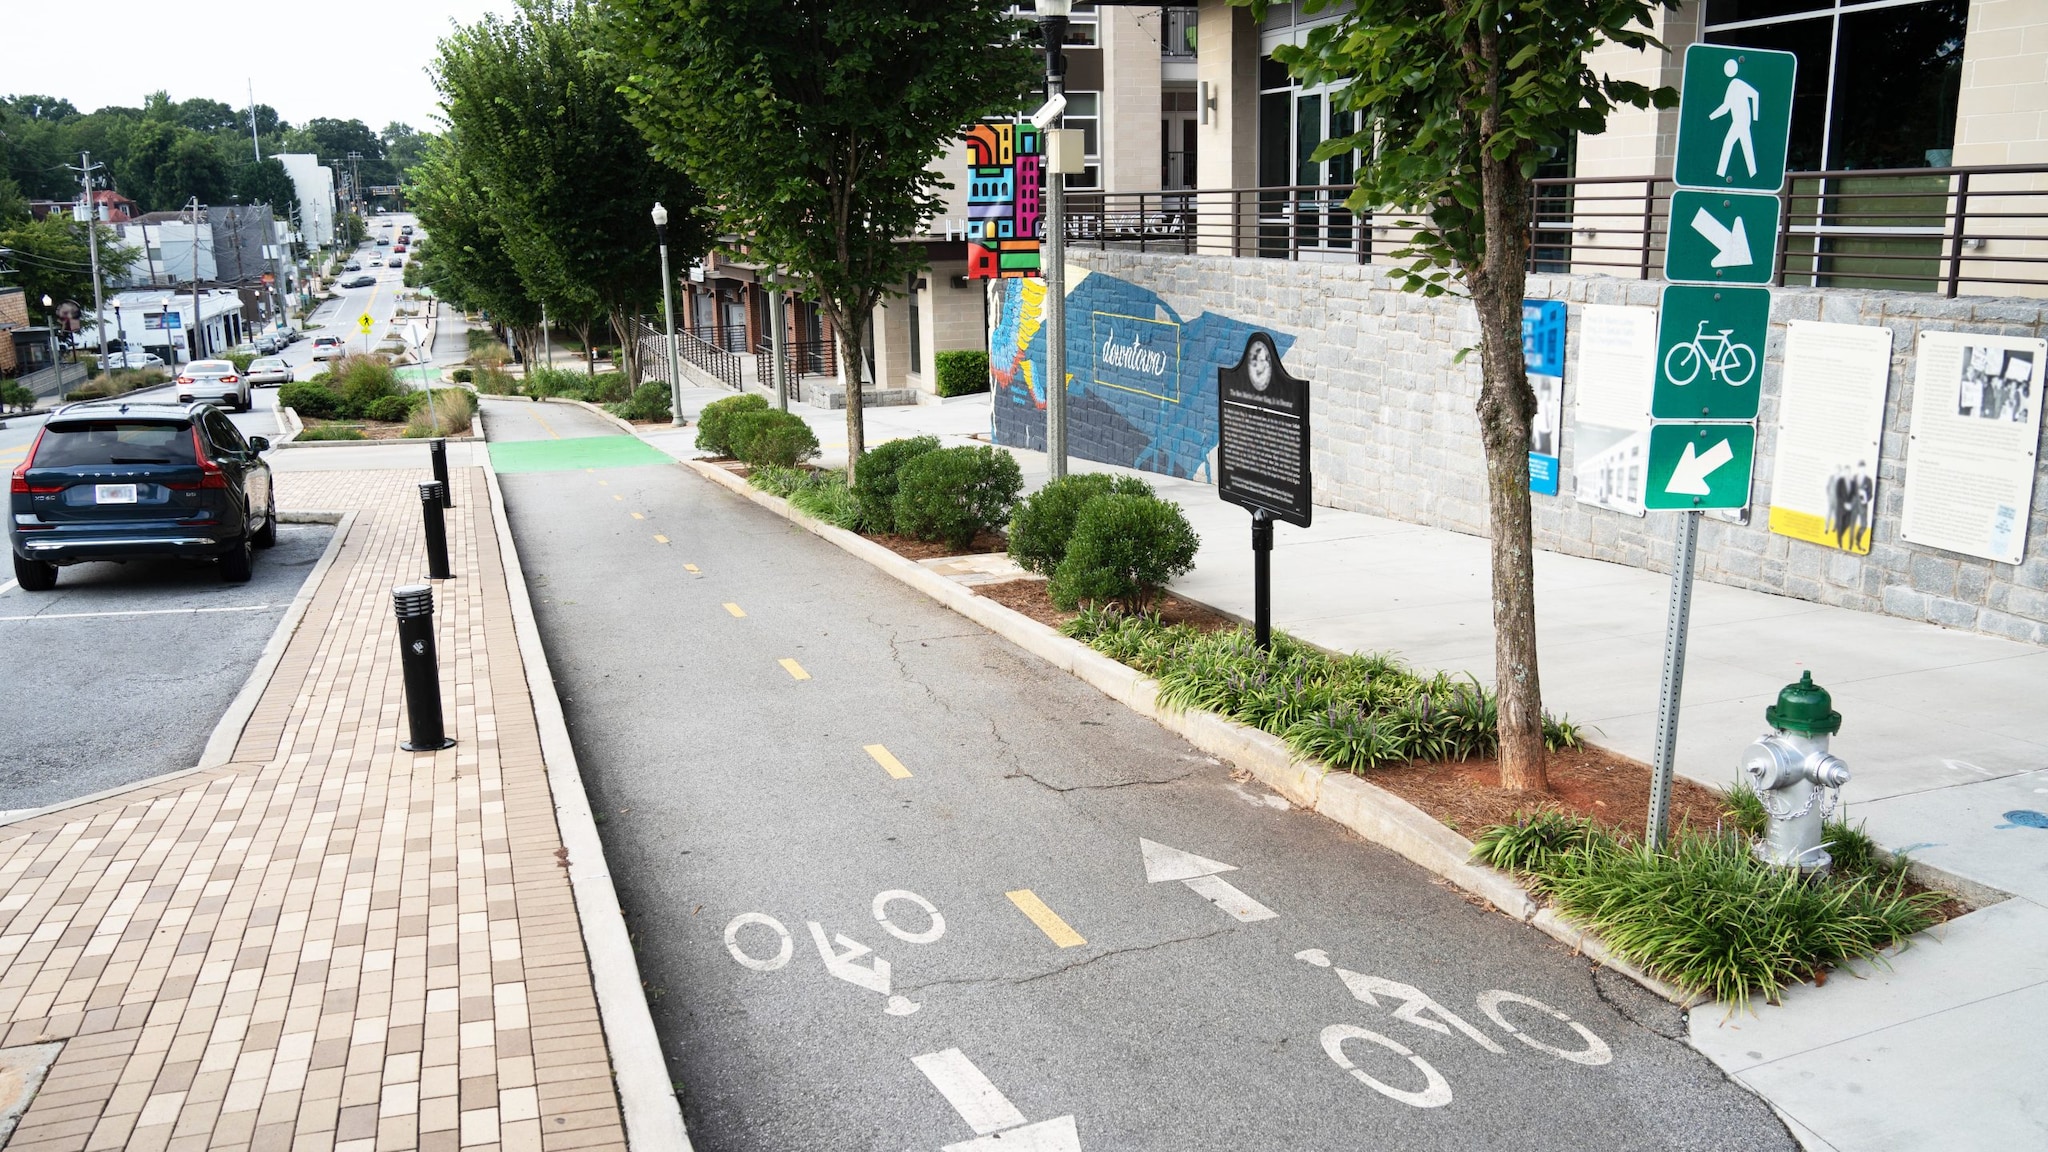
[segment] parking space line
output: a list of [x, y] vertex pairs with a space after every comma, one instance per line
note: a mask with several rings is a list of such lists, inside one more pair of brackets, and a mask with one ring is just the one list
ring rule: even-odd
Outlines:
[[[726, 602], [723, 606], [728, 613], [736, 618], [743, 618], [747, 615], [736, 602]], [[791, 661], [784, 661], [785, 666], [789, 665]]]
[[1027, 888], [1006, 893], [1007, 898], [1029, 919], [1060, 948], [1065, 948], [1084, 945], [1087, 941], [1053, 911], [1032, 891]]
[[0, 582], [0, 595], [3, 595], [17, 587], [17, 582], [11, 579], [4, 582]]
[[[250, 612], [269, 610], [273, 606], [266, 604], [244, 606], [95, 612], [51, 613], [0, 616], [0, 622], [15, 622], [77, 619]], [[0, 592], [10, 589], [14, 582], [10, 581]]]
[[778, 663], [793, 679], [801, 681], [811, 679], [810, 674], [795, 660], [791, 658], [781, 658]]
[[893, 778], [898, 779], [912, 778], [912, 773], [883, 744], [871, 744], [864, 746], [864, 750]]

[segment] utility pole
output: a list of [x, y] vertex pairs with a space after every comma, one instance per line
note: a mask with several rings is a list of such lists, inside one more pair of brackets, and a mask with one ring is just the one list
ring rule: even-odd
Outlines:
[[350, 163], [351, 178], [350, 183], [351, 194], [357, 215], [361, 215], [363, 202], [361, 191], [359, 171], [359, 164], [362, 154], [358, 151], [351, 151], [346, 154], [346, 158]]
[[259, 165], [262, 161], [260, 141], [257, 128], [257, 122], [253, 97], [253, 79], [248, 79], [249, 105], [249, 117], [256, 161]]
[[95, 323], [97, 332], [100, 364], [105, 362], [107, 352], [105, 327], [103, 316], [103, 295], [97, 241], [98, 208], [93, 196], [91, 173], [105, 166], [92, 164], [89, 151], [81, 151], [81, 165], [74, 170], [79, 171], [87, 225], [94, 296]]
[[199, 242], [199, 204], [195, 195], [190, 201], [193, 226], [191, 249], [191, 290], [194, 312], [192, 323], [186, 331], [187, 364], [198, 359], [198, 341], [202, 323], [198, 270]]

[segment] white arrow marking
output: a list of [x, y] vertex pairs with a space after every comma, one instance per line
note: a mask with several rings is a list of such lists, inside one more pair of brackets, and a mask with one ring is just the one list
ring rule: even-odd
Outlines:
[[1235, 870], [1235, 866], [1222, 863], [1175, 848], [1140, 838], [1147, 883], [1156, 883], [1173, 880], [1185, 880]]
[[1023, 1115], [961, 1051], [956, 1048], [914, 1057], [913, 1062], [976, 1134], [978, 1138], [944, 1146], [943, 1152], [1080, 1152], [1076, 1119], [1071, 1115], [1027, 1125]]
[[1666, 487], [1667, 493], [1704, 496], [1712, 494], [1706, 478], [1734, 458], [1734, 454], [1728, 440], [1722, 440], [1703, 453], [1696, 454], [1694, 444], [1688, 441]]
[[1276, 913], [1216, 875], [1187, 878], [1183, 884], [1241, 922], [1253, 922], [1276, 918]]
[[1718, 253], [1711, 261], [1711, 267], [1745, 266], [1754, 262], [1746, 235], [1746, 228], [1741, 215], [1736, 216], [1732, 227], [1725, 226], [1705, 208], [1700, 207], [1692, 222], [1692, 227], [1716, 247]]
[[945, 1146], [942, 1152], [1081, 1152], [1075, 1117], [1069, 1115]]

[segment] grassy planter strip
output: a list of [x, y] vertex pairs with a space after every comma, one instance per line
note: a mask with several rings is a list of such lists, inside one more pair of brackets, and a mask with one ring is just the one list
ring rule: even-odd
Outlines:
[[1533, 926], [1596, 963], [1616, 970], [1665, 999], [1681, 1003], [1692, 997], [1627, 962], [1584, 931], [1536, 905], [1513, 876], [1473, 861], [1473, 843], [1408, 801], [1365, 780], [1294, 752], [1284, 741], [1270, 733], [1202, 709], [1167, 706], [1160, 701], [1160, 683], [1149, 676], [858, 535], [813, 518], [781, 498], [749, 486], [747, 480], [718, 465], [692, 460], [682, 463], [710, 481], [781, 516], [849, 552], [1048, 663], [1072, 675], [1212, 755], [1237, 765], [1298, 807], [1318, 813], [1487, 902], [1505, 914]]

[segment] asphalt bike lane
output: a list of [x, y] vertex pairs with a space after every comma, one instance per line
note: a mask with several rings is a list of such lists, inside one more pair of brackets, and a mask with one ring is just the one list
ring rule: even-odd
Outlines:
[[693, 1138], [699, 1149], [1033, 1149], [1674, 1148], [1794, 1148], [1769, 1111], [1684, 1045], [1677, 1011], [1315, 815], [1299, 810], [1071, 677], [1033, 659], [817, 538], [725, 493], [571, 405], [486, 402], [486, 420], [534, 602]]

